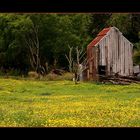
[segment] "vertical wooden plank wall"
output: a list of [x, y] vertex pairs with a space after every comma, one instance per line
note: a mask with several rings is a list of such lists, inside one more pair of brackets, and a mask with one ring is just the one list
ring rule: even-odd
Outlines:
[[89, 73], [88, 77], [91, 77], [88, 79], [96, 79], [98, 74], [98, 65], [105, 66], [108, 68], [106, 70], [108, 75], [113, 75], [117, 73], [120, 75], [125, 76], [133, 75], [133, 62], [132, 57], [133, 49], [133, 45], [124, 37], [120, 31], [115, 28], [111, 28], [108, 34], [101, 40], [100, 41], [97, 46], [93, 47], [89, 50], [88, 51], [88, 58], [93, 58], [93, 60], [90, 60], [89, 65]]
[[118, 34], [116, 30], [114, 32], [115, 34], [115, 38], [114, 36], [115, 41], [114, 46], [115, 44], [115, 69], [114, 73], [116, 74], [118, 72], [117, 68], [118, 62], [118, 55], [117, 50], [118, 52], [118, 35], [117, 37]]
[[90, 48], [89, 53], [90, 53], [90, 57], [89, 60], [90, 58], [89, 65], [89, 80], [92, 80], [92, 76], [93, 68], [93, 48]]
[[127, 53], [127, 49], [126, 42], [124, 39], [124, 72], [125, 70], [124, 75], [125, 77], [127, 74], [127, 58], [128, 60], [126, 53]]
[[120, 66], [121, 64], [120, 71], [120, 75], [123, 75], [123, 40], [121, 35], [120, 37], [120, 54], [121, 62]]
[[120, 75], [120, 34], [118, 32], [118, 36], [117, 34], [118, 38], [117, 42], [119, 43], [117, 43], [118, 47], [118, 72]]
[[122, 49], [121, 44], [121, 34], [119, 32], [118, 39], [118, 44], [119, 50], [118, 51], [119, 55], [118, 53], [119, 59], [119, 75], [121, 75], [121, 47]]
[[131, 57], [132, 59], [131, 54], [131, 44], [129, 44], [129, 55], [128, 53], [129, 57], [129, 61], [128, 66], [129, 64], [129, 75], [131, 76], [132, 75], [131, 70]]
[[96, 77], [98, 82], [99, 80], [99, 73], [98, 72], [99, 60], [100, 54], [99, 56], [100, 52], [99, 47], [98, 45], [96, 48]]
[[112, 37], [111, 39], [112, 35], [111, 37], [112, 31], [109, 32], [111, 32], [109, 36], [109, 49], [110, 63], [110, 75], [112, 75], [113, 71], [113, 59], [112, 54], [113, 56], [112, 48], [113, 44], [112, 41]]
[[[103, 40], [101, 40], [99, 44], [100, 54], [100, 58], [99, 65], [107, 65], [107, 73], [110, 75], [114, 75], [116, 73], [123, 76], [128, 76], [133, 74], [133, 70], [132, 53], [132, 46], [130, 42], [122, 35], [122, 33], [114, 28], [112, 28], [108, 35], [105, 36]], [[112, 66], [112, 71], [111, 69]], [[106, 50], [107, 48], [107, 52]], [[109, 59], [106, 59], [107, 58]]]
[[133, 59], [132, 60], [131, 58], [133, 58], [133, 46], [131, 43], [130, 45], [130, 75], [133, 75]]
[[125, 46], [126, 44], [125, 49], [125, 54], [126, 58], [125, 56], [126, 64], [125, 62], [126, 66], [125, 68], [126, 72], [126, 76], [130, 75], [129, 74], [128, 69], [129, 71], [129, 68], [128, 63], [130, 55], [129, 57], [128, 53], [129, 49], [128, 50], [129, 47], [129, 45], [126, 39], [125, 41]]
[[114, 38], [113, 36], [114, 40], [114, 47], [113, 45], [114, 51], [114, 74], [118, 73], [117, 72], [117, 44], [115, 43], [117, 43], [116, 39], [117, 41], [116, 34], [116, 30], [114, 28]]
[[125, 41], [123, 36], [123, 55], [122, 53], [123, 57], [123, 65], [122, 63], [123, 67], [123, 76], [125, 76]]
[[112, 53], [113, 57], [113, 65], [112, 63], [113, 67], [113, 74], [114, 76], [115, 66], [115, 47], [114, 49], [115, 45], [114, 46], [115, 42], [114, 35], [114, 31], [113, 29], [112, 36], [112, 40], [113, 44], [112, 42], [112, 47], [113, 55]]
[[110, 65], [111, 61], [110, 56], [110, 44], [109, 46], [110, 39], [110, 35], [108, 35], [107, 38], [107, 46], [106, 44], [108, 52], [107, 55], [107, 59], [108, 63], [107, 61], [108, 68], [107, 66], [108, 74], [109, 76], [110, 74]]

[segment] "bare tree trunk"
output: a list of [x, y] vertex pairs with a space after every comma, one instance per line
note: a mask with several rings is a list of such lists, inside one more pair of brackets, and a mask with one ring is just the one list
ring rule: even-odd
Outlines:
[[69, 70], [72, 74], [73, 69], [72, 68], [73, 62], [72, 53], [73, 47], [70, 47], [69, 45], [69, 55], [67, 56], [66, 54], [65, 56], [69, 63]]
[[74, 62], [73, 67], [74, 77], [74, 81], [76, 85], [78, 82], [78, 74], [77, 70], [78, 70], [77, 66], [78, 66], [76, 62]]
[[67, 55], [65, 55], [69, 63], [69, 71], [74, 73], [74, 78], [75, 84], [78, 84], [78, 82], [80, 79], [80, 75], [81, 75], [83, 71], [87, 69], [87, 66], [88, 62], [86, 58], [84, 60], [84, 57], [86, 53], [86, 50], [85, 52], [83, 48], [78, 49], [80, 48], [77, 47], [75, 48], [76, 56], [75, 62], [74, 59], [72, 56], [72, 53], [73, 47], [69, 47], [69, 53], [68, 57]]
[[[82, 80], [80, 78], [80, 76], [82, 73], [84, 69], [81, 69], [82, 64], [81, 60], [82, 60], [85, 54], [84, 50], [82, 49], [84, 48], [80, 48], [80, 50], [77, 46], [76, 49], [76, 67], [74, 68], [76, 68], [75, 72], [76, 72], [75, 76], [76, 74], [75, 82], [77, 85], [78, 81]], [[85, 61], [85, 60], [84, 59], [84, 61]]]
[[29, 49], [30, 53], [30, 62], [32, 69], [38, 73], [40, 73], [40, 67], [41, 69], [39, 54], [40, 45], [39, 44], [38, 31], [38, 27], [34, 25], [33, 26], [31, 30], [27, 35], [25, 39], [25, 41]]
[[46, 62], [45, 65], [46, 72], [47, 74], [49, 70], [48, 66], [48, 62]]

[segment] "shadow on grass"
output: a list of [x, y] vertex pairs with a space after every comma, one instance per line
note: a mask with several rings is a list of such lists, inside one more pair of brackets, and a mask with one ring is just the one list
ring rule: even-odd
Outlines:
[[5, 88], [1, 87], [0, 86], [0, 90], [3, 90]]
[[47, 96], [51, 95], [51, 93], [41, 93], [40, 96]]

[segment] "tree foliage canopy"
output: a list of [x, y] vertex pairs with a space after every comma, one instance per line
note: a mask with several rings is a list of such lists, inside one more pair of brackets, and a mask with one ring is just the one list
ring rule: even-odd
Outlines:
[[[22, 73], [25, 73], [32, 69], [29, 59], [30, 59], [30, 51], [28, 47], [26, 42], [27, 38], [32, 40], [33, 32], [33, 26], [37, 27], [38, 31], [37, 35], [39, 40], [39, 53], [40, 63], [43, 67], [47, 61], [51, 69], [53, 67], [55, 62], [55, 67], [62, 68], [68, 70], [68, 64], [67, 60], [65, 56], [69, 51], [69, 47], [80, 47], [85, 49], [88, 44], [96, 35], [100, 31], [105, 27], [111, 26], [115, 26], [120, 29], [120, 30], [131, 42], [135, 44], [134, 49], [135, 49], [136, 59], [134, 56], [135, 63], [138, 64], [140, 63], [139, 55], [140, 49], [138, 49], [140, 45], [140, 14], [0, 14], [0, 69], [5, 69], [3, 70], [12, 69], [18, 70]], [[75, 52], [72, 53], [75, 55]]]

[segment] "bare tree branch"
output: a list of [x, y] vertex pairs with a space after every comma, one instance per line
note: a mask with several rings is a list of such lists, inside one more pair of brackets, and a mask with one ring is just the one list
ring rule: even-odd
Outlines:
[[69, 48], [69, 55], [67, 56], [66, 54], [65, 56], [69, 63], [69, 71], [72, 72], [72, 66], [73, 62], [72, 53], [73, 47], [68, 46]]
[[30, 53], [30, 62], [31, 66], [33, 69], [34, 70], [37, 72], [39, 72], [41, 67], [40, 65], [39, 50], [40, 46], [39, 45], [38, 30], [38, 26], [35, 26], [33, 23], [33, 26], [28, 34], [26, 35], [25, 40], [26, 43], [29, 49]]

